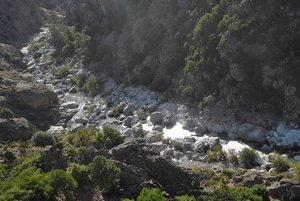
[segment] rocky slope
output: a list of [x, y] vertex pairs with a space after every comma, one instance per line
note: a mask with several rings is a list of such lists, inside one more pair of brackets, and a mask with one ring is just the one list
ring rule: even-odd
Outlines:
[[27, 41], [28, 43], [28, 36], [38, 31], [39, 27], [42, 25], [44, 17], [44, 13], [41, 8], [38, 0], [24, 0], [10, 1], [6, 0], [0, 2], [0, 43], [12, 44], [21, 46], [22, 42]]

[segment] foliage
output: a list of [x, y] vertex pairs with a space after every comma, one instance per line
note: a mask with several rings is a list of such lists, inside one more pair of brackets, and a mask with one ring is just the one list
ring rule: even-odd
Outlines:
[[237, 154], [234, 149], [229, 149], [227, 153], [227, 160], [229, 163], [238, 164], [238, 158]]
[[207, 153], [207, 162], [220, 161], [226, 160], [226, 156], [227, 156], [226, 152], [221, 149], [223, 148], [219, 145], [215, 147], [214, 148], [211, 152], [210, 149]]
[[98, 81], [96, 77], [94, 75], [90, 75], [87, 80], [85, 84], [83, 85], [85, 89], [93, 95], [98, 91], [99, 87]]
[[300, 180], [300, 163], [294, 163], [293, 166], [293, 170], [296, 175], [296, 178], [299, 182]]
[[52, 59], [53, 59], [51, 54], [43, 54], [42, 59], [41, 58], [42, 62], [52, 61]]
[[152, 189], [144, 188], [143, 188], [141, 192], [140, 191], [140, 195], [137, 197], [137, 201], [146, 201], [144, 200], [151, 201], [164, 201], [166, 200], [163, 195], [163, 194], [159, 188]]
[[201, 110], [202, 110], [206, 107], [214, 103], [216, 100], [215, 94], [211, 94], [203, 98], [203, 100], [198, 104], [198, 108]]
[[180, 196], [175, 196], [175, 201], [196, 201], [196, 198], [193, 196], [186, 195], [182, 195]]
[[41, 48], [42, 44], [34, 40], [31, 40], [30, 43], [30, 47], [28, 49], [28, 53], [32, 53], [35, 52]]
[[120, 132], [117, 130], [108, 126], [104, 126], [103, 129], [103, 131], [98, 133], [97, 138], [97, 139], [100, 143], [102, 145], [107, 148], [113, 147], [114, 146], [118, 144], [120, 137]]
[[70, 67], [69, 65], [64, 65], [59, 67], [58, 68], [56, 72], [54, 72], [55, 77], [56, 76], [63, 77], [67, 77], [69, 73]]
[[49, 180], [50, 184], [54, 191], [54, 196], [57, 197], [62, 197], [62, 195], [65, 199], [66, 200], [72, 200], [74, 199], [73, 192], [77, 187], [78, 184], [77, 184], [76, 180], [72, 177], [71, 173], [67, 173], [63, 170], [53, 170], [47, 174], [49, 174]]
[[203, 201], [220, 201], [224, 200], [231, 201], [241, 200], [264, 201], [269, 201], [268, 190], [262, 185], [256, 185], [251, 188], [243, 187], [232, 188], [224, 184], [222, 184], [218, 189], [213, 192], [204, 193], [200, 196], [200, 200]]
[[183, 146], [181, 142], [175, 141], [173, 144], [175, 150], [183, 151], [181, 150], [183, 150]]
[[223, 170], [222, 168], [222, 175], [229, 177], [227, 178], [232, 178], [234, 174], [233, 170], [224, 168]]
[[47, 145], [55, 145], [55, 143], [56, 143], [54, 138], [52, 134], [48, 132], [39, 131], [37, 132], [32, 136], [31, 141], [34, 146], [38, 146], [45, 147]]
[[6, 119], [10, 118], [14, 118], [14, 114], [9, 108], [3, 107], [0, 106], [0, 118]]
[[156, 142], [161, 142], [163, 138], [163, 134], [156, 134], [154, 137], [153, 141]]
[[16, 160], [16, 157], [14, 153], [9, 149], [8, 149], [4, 152], [3, 157], [11, 163], [15, 158]]
[[71, 157], [75, 157], [79, 155], [81, 153], [82, 149], [82, 147], [79, 147], [77, 148], [71, 145], [66, 149], [67, 156]]
[[71, 166], [71, 173], [73, 177], [78, 183], [80, 186], [84, 186], [89, 180], [89, 170], [88, 166], [84, 165], [80, 165], [76, 163], [73, 163]]
[[88, 165], [90, 172], [89, 178], [98, 186], [105, 192], [111, 192], [111, 190], [117, 189], [119, 185], [120, 175], [121, 171], [120, 168], [116, 167], [114, 163], [103, 156], [97, 156], [92, 160], [94, 161]]
[[258, 155], [255, 150], [247, 148], [245, 148], [240, 152], [239, 157], [239, 163], [242, 167], [246, 168], [250, 168], [254, 165], [255, 161], [255, 160]]
[[93, 129], [80, 129], [75, 132], [68, 135], [67, 138], [66, 138], [69, 143], [75, 147], [78, 147], [87, 146], [90, 142], [95, 141], [97, 133], [97, 131]]
[[6, 59], [13, 63], [19, 60], [19, 58], [15, 56], [11, 53], [7, 51], [4, 51], [3, 55], [2, 56]]
[[272, 167], [276, 168], [276, 171], [280, 172], [278, 173], [286, 172], [290, 167], [290, 162], [285, 158], [277, 153], [276, 153], [271, 156], [273, 156], [270, 161], [272, 163]]

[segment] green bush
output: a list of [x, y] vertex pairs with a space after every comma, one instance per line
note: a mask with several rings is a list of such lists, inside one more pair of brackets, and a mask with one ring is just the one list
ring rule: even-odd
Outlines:
[[84, 88], [93, 95], [98, 91], [99, 87], [98, 81], [96, 77], [94, 75], [90, 75], [87, 80], [85, 84], [84, 83]]
[[11, 163], [12, 161], [16, 159], [16, 158], [15, 154], [10, 150], [8, 149], [4, 152], [3, 157]]
[[253, 166], [258, 155], [255, 150], [247, 148], [244, 148], [240, 153], [239, 158], [239, 162], [242, 167], [247, 168], [251, 168]]
[[79, 147], [77, 148], [71, 145], [66, 149], [66, 152], [67, 156], [71, 157], [75, 157], [79, 156], [80, 152], [81, 154], [82, 148], [83, 147]]
[[54, 138], [52, 134], [48, 132], [39, 131], [37, 132], [32, 136], [31, 141], [34, 146], [39, 146], [44, 147], [48, 145], [55, 145], [55, 143], [56, 143]]
[[32, 53], [35, 52], [41, 48], [42, 44], [37, 42], [38, 41], [31, 40], [30, 43], [30, 47], [28, 49], [28, 53]]
[[238, 164], [239, 162], [238, 163], [238, 158], [237, 154], [234, 149], [229, 149], [227, 153], [227, 160], [229, 163]]
[[180, 196], [175, 196], [175, 201], [196, 201], [196, 198], [193, 196], [186, 195], [182, 195]]
[[183, 151], [181, 150], [183, 150], [183, 146], [181, 142], [175, 141], [173, 145], [175, 150]]
[[97, 131], [93, 129], [80, 129], [75, 132], [68, 135], [67, 138], [66, 138], [69, 143], [75, 147], [79, 147], [86, 146], [91, 142], [95, 141], [97, 133]]
[[70, 173], [67, 173], [63, 170], [53, 170], [47, 174], [49, 174], [49, 180], [50, 184], [53, 189], [54, 198], [55, 197], [62, 197], [66, 200], [73, 200], [74, 198], [73, 192], [77, 187], [78, 183], [76, 181], [72, 176]]
[[222, 168], [222, 175], [229, 177], [227, 178], [232, 178], [234, 174], [233, 170], [224, 168], [223, 170]]
[[110, 148], [118, 144], [120, 139], [120, 132], [117, 130], [113, 128], [106, 126], [104, 126], [103, 129], [103, 131], [98, 133], [97, 138], [98, 142], [100, 142], [100, 144], [107, 148]]
[[98, 186], [105, 192], [112, 192], [110, 191], [115, 190], [119, 187], [120, 175], [121, 171], [120, 168], [116, 167], [114, 163], [103, 156], [97, 156], [92, 160], [94, 161], [88, 165], [90, 172], [89, 178]]
[[272, 163], [272, 167], [276, 168], [277, 172], [282, 173], [282, 172], [286, 172], [290, 167], [290, 163], [287, 159], [280, 155], [276, 153], [275, 153], [273, 157], [270, 161]]
[[73, 163], [71, 166], [71, 173], [75, 180], [77, 181], [80, 186], [84, 186], [89, 180], [89, 171], [88, 166], [84, 165], [80, 165], [76, 163]]
[[4, 107], [0, 107], [0, 118], [6, 119], [10, 118], [14, 118], [14, 113], [8, 108]]
[[70, 67], [69, 65], [63, 65], [65, 66], [61, 66], [56, 70], [58, 71], [54, 72], [55, 77], [56, 76], [63, 77], [67, 77], [69, 73]]
[[294, 163], [293, 166], [293, 170], [295, 174], [295, 176], [298, 181], [300, 181], [300, 163]]
[[166, 201], [166, 200], [163, 195], [163, 194], [159, 188], [152, 189], [144, 188], [143, 187], [142, 191], [141, 191], [139, 196], [137, 197], [137, 201]]
[[223, 151], [221, 146], [219, 145], [215, 147], [214, 148], [211, 152], [210, 149], [207, 153], [207, 158], [206, 162], [221, 161], [227, 160], [226, 159], [227, 155], [225, 151]]

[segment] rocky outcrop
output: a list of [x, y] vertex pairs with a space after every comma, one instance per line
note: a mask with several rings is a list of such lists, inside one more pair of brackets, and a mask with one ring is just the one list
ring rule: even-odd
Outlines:
[[289, 179], [282, 179], [278, 184], [277, 186], [272, 186], [268, 188], [269, 194], [271, 198], [278, 200], [286, 200], [295, 201], [300, 199], [300, 183]]
[[115, 163], [122, 171], [121, 175], [122, 181], [121, 179], [122, 188], [124, 188], [124, 193], [128, 193], [128, 195], [138, 195], [141, 189], [140, 185], [142, 181], [153, 180], [157, 181], [162, 187], [162, 189], [172, 196], [176, 195], [185, 194], [192, 190], [192, 183], [193, 179], [191, 175], [188, 171], [179, 167], [174, 165], [171, 161], [161, 156], [158, 150], [150, 146], [140, 139], [133, 139], [127, 138], [124, 143], [110, 150], [113, 159], [121, 162]]
[[47, 128], [56, 121], [58, 113], [58, 102], [57, 95], [53, 91], [49, 90], [46, 86], [38, 84], [20, 82], [8, 88], [0, 90], [0, 96], [3, 97], [1, 104], [8, 107], [12, 109], [15, 114], [20, 117], [24, 117], [31, 122], [37, 126], [38, 128], [43, 129]]
[[40, 2], [37, 0], [23, 0], [9, 1], [5, 0], [0, 2], [0, 42], [8, 44], [18, 45], [22, 44], [21, 41], [28, 41], [28, 37], [39, 29], [43, 22], [44, 14], [40, 7]]

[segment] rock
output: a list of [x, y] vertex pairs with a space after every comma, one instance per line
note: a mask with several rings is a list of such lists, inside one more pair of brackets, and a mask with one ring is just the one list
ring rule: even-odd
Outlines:
[[221, 140], [217, 137], [211, 137], [207, 139], [207, 143], [209, 146], [210, 150], [212, 150], [217, 146], [221, 146], [220, 141]]
[[74, 121], [75, 119], [75, 123], [86, 124], [88, 121], [89, 120], [85, 117], [75, 117]]
[[132, 131], [135, 137], [139, 137], [143, 135], [144, 133], [143, 128], [141, 123], [138, 123], [132, 126]]
[[74, 86], [70, 88], [69, 93], [77, 93], [77, 88]]
[[[126, 161], [126, 165], [138, 168], [142, 168], [142, 172], [147, 176], [147, 180], [153, 179], [159, 183], [163, 188], [167, 192], [171, 195], [180, 195], [189, 191], [192, 180], [192, 176], [186, 170], [176, 166], [168, 160], [160, 155], [158, 150], [152, 148], [143, 141], [136, 139], [129, 139], [129, 140], [111, 149], [110, 152], [116, 160], [121, 161]], [[124, 192], [127, 188], [131, 189], [133, 184], [125, 183], [128, 185], [124, 185]], [[138, 194], [140, 190], [138, 188], [136, 193]], [[121, 183], [126, 181], [121, 181]]]
[[89, 121], [88, 119], [89, 124], [93, 124], [97, 121], [97, 117], [96, 114], [94, 114], [90, 116]]
[[173, 156], [174, 154], [174, 158], [178, 159], [177, 160], [181, 159], [184, 155], [181, 151], [176, 150], [175, 152], [174, 150]]
[[165, 117], [164, 115], [163, 121], [163, 125], [164, 123], [167, 127], [167, 125], [171, 125], [176, 123], [176, 119], [171, 115], [167, 115]]
[[131, 128], [125, 128], [121, 133], [121, 135], [128, 136], [129, 137], [133, 135], [133, 132]]
[[106, 116], [108, 117], [112, 117], [110, 118], [114, 117], [114, 112], [112, 110], [108, 110], [110, 111], [107, 111]]
[[298, 130], [292, 130], [285, 134], [286, 135], [282, 138], [281, 147], [289, 149], [295, 147], [300, 147], [300, 131]]
[[135, 104], [130, 102], [131, 103], [127, 103], [129, 104], [124, 108], [123, 114], [126, 116], [133, 115], [133, 113], [135, 109]]
[[80, 129], [84, 128], [84, 125], [80, 123], [76, 123], [72, 125], [70, 129], [70, 132], [73, 133]]
[[30, 140], [33, 134], [37, 131], [35, 127], [29, 121], [24, 118], [3, 119], [2, 119], [0, 117], [0, 141], [11, 141], [9, 142], [18, 141], [25, 141]]
[[244, 139], [250, 141], [255, 141], [260, 143], [264, 143], [266, 140], [266, 138], [267, 130], [261, 127], [257, 126], [247, 123], [246, 123], [242, 125], [238, 128], [238, 134], [237, 134], [239, 138]]
[[54, 147], [50, 145], [47, 145], [46, 147], [41, 150], [41, 159], [43, 166], [43, 171], [47, 172], [52, 170], [55, 169], [64, 169], [67, 167], [67, 163], [66, 156], [63, 155], [63, 150], [57, 149]]
[[43, 54], [39, 51], [37, 51], [33, 54], [33, 58], [36, 59], [41, 57], [42, 55]]
[[244, 186], [250, 188], [257, 184], [262, 184], [264, 183], [262, 178], [260, 176], [252, 174], [253, 175], [250, 175], [249, 179], [248, 177], [244, 184]]
[[150, 121], [154, 124], [162, 122], [163, 120], [164, 115], [160, 112], [153, 112], [150, 116]]
[[129, 117], [125, 118], [124, 122], [123, 120], [123, 125], [130, 128], [135, 124], [134, 118], [131, 116], [127, 116]]
[[280, 185], [268, 187], [269, 195], [272, 199], [281, 200], [300, 200], [300, 186], [299, 182], [296, 182], [289, 179], [282, 179], [279, 184]]
[[71, 101], [72, 102], [68, 102], [61, 104], [61, 107], [65, 109], [74, 109], [78, 108], [79, 104], [77, 102]]
[[46, 131], [54, 135], [58, 135], [65, 129], [61, 126], [53, 126], [51, 125], [49, 129]]
[[161, 126], [157, 125], [155, 125], [152, 130], [154, 131], [163, 132], [163, 128]]
[[268, 153], [272, 151], [272, 150], [268, 145], [264, 144], [261, 149], [262, 152], [264, 152]]
[[209, 148], [209, 146], [206, 142], [200, 141], [197, 142], [193, 145], [196, 152], [201, 153], [206, 153], [206, 152]]
[[148, 106], [148, 111], [149, 113], [153, 113], [157, 108], [157, 105], [156, 104], [152, 104]]
[[137, 117], [141, 120], [146, 120], [148, 115], [147, 114], [144, 110], [138, 110], [136, 113]]

